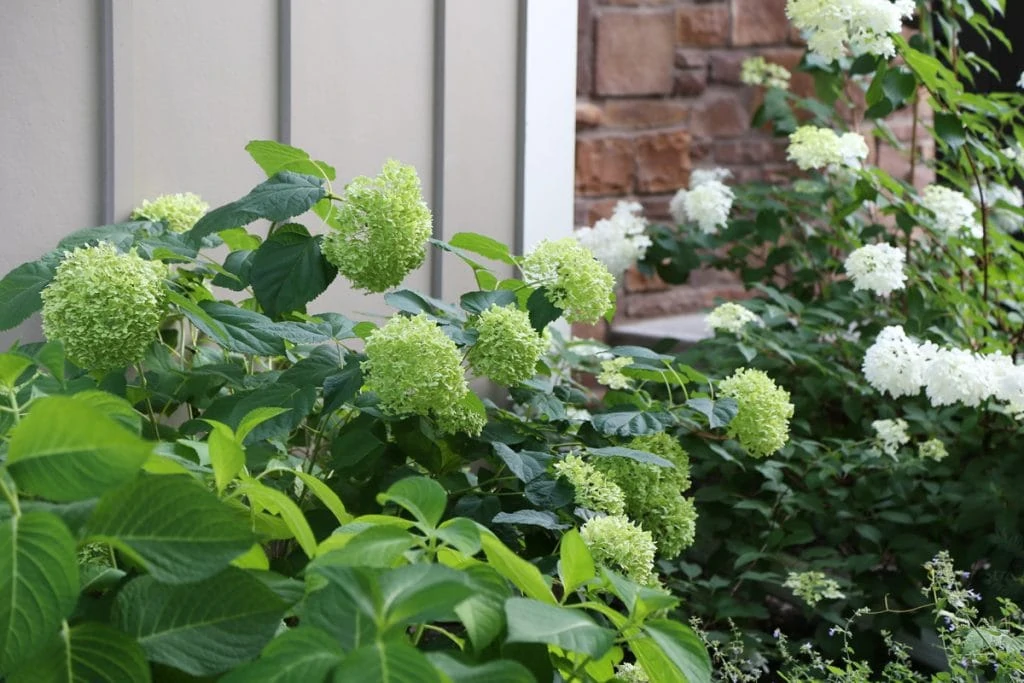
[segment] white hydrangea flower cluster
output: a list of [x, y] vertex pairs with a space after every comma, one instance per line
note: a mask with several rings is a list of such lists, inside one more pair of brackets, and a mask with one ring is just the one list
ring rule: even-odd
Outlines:
[[801, 170], [822, 169], [836, 171], [842, 168], [857, 169], [861, 168], [861, 162], [868, 157], [869, 149], [863, 136], [854, 132], [848, 132], [838, 136], [832, 129], [807, 125], [799, 128], [790, 135], [790, 144], [787, 151], [787, 158], [796, 163]]
[[705, 323], [709, 329], [716, 331], [723, 331], [737, 335], [741, 334], [745, 326], [752, 323], [762, 327], [763, 323], [760, 317], [748, 309], [734, 302], [728, 302], [720, 305], [710, 312], [705, 319]]
[[932, 226], [936, 233], [943, 237], [953, 236], [965, 232], [976, 238], [981, 236], [982, 232], [980, 223], [975, 218], [977, 207], [961, 192], [941, 186], [932, 184], [925, 187], [921, 194], [920, 205], [935, 215], [935, 219]]
[[[1019, 188], [994, 183], [984, 186], [984, 196], [985, 202], [990, 209], [989, 215], [996, 227], [1007, 233], [1013, 233], [1021, 230], [1024, 225], [1024, 216], [1010, 209], [996, 205], [1002, 202], [1015, 209], [1024, 208], [1024, 194]], [[973, 193], [975, 200], [980, 202], [981, 195], [975, 185]]]
[[901, 326], [888, 326], [880, 332], [873, 345], [867, 349], [862, 367], [865, 378], [876, 390], [897, 397], [918, 395], [923, 388], [931, 404], [937, 407], [960, 404], [969, 407], [976, 407], [989, 398], [1004, 403], [1011, 412], [1019, 416], [1024, 412], [1024, 365], [1016, 365], [1011, 358], [1000, 353], [982, 354], [958, 348], [941, 348], [930, 342], [918, 342], [908, 337]]
[[577, 230], [574, 235], [579, 243], [591, 251], [596, 259], [605, 265], [618, 281], [628, 268], [643, 258], [652, 243], [646, 232], [648, 222], [642, 215], [643, 208], [639, 203], [619, 201], [615, 207], [611, 218], [597, 221], [593, 227], [584, 227]]
[[830, 62], [846, 54], [847, 45], [856, 54], [868, 53], [890, 58], [895, 55], [895, 47], [890, 34], [901, 32], [903, 20], [912, 17], [916, 8], [913, 0], [788, 0], [786, 11], [787, 15], [798, 29], [808, 34], [808, 49]]
[[871, 426], [875, 431], [883, 452], [888, 455], [895, 457], [901, 446], [905, 445], [910, 442], [910, 437], [907, 431], [908, 425], [906, 421], [902, 419], [875, 420]]
[[888, 244], [874, 244], [859, 248], [850, 253], [844, 264], [844, 268], [853, 281], [855, 290], [873, 291], [880, 296], [886, 297], [894, 291], [905, 288], [906, 276], [903, 270], [905, 262], [905, 252]]
[[938, 439], [935, 438], [922, 442], [918, 446], [918, 456], [922, 459], [930, 459], [937, 462], [942, 460], [948, 456], [948, 452], [943, 442]]
[[733, 190], [722, 182], [730, 176], [731, 172], [725, 169], [716, 169], [696, 170], [691, 173], [690, 190], [680, 189], [670, 202], [670, 211], [675, 221], [680, 224], [688, 220], [696, 222], [704, 234], [713, 234], [721, 227], [726, 225], [735, 197]]
[[762, 55], [744, 60], [741, 67], [741, 81], [747, 85], [783, 89], [788, 89], [791, 77], [790, 71], [781, 65], [769, 62]]

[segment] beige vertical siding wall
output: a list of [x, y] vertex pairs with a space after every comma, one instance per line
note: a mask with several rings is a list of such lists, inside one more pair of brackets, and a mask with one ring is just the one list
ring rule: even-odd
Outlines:
[[[105, 214], [122, 221], [142, 199], [169, 192], [196, 191], [215, 206], [241, 196], [263, 176], [242, 148], [249, 139], [290, 137], [291, 142], [336, 165], [341, 183], [357, 174], [373, 174], [391, 156], [418, 166], [428, 202], [443, 199], [438, 217], [445, 235], [471, 229], [513, 243], [516, 229], [517, 11], [519, 0], [447, 0], [443, 14], [445, 45], [435, 45], [437, 2], [430, 0], [294, 0], [290, 4], [291, 33], [282, 37], [281, 0], [4, 0], [0, 12], [0, 148], [0, 204], [4, 213], [0, 274], [44, 253], [69, 231], [102, 223]], [[340, 280], [312, 306], [316, 310], [385, 312], [381, 299], [350, 292]], [[459, 261], [448, 256], [433, 279], [451, 297], [472, 284], [470, 274]], [[0, 348], [14, 340], [39, 338], [37, 319], [14, 331], [0, 334]], [[409, 279], [409, 286], [428, 291], [432, 283], [430, 262]], [[436, 93], [435, 50], [444, 48], [444, 90]], [[314, 233], [322, 229], [311, 216], [303, 218]], [[433, 178], [433, 168], [441, 168], [444, 178]], [[280, 51], [290, 38], [290, 56]]]

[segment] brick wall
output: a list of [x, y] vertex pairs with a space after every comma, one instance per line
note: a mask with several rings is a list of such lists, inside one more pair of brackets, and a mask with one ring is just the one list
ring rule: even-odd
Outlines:
[[[608, 215], [618, 199], [640, 200], [650, 220], [668, 220], [668, 203], [677, 189], [687, 185], [691, 167], [720, 166], [732, 170], [735, 181], [770, 180], [793, 172], [785, 160], [786, 143], [748, 125], [762, 95], [759, 90], [740, 83], [740, 66], [747, 57], [760, 55], [793, 71], [803, 55], [802, 41], [785, 17], [786, 0], [579, 0], [579, 42], [577, 91], [576, 224], [588, 225]], [[640, 318], [694, 311], [710, 307], [716, 299], [740, 297], [742, 290], [730, 273], [698, 272], [687, 286], [672, 287], [628, 273], [619, 308], [619, 317]], [[905, 154], [878, 145], [874, 154], [892, 173], [906, 175]], [[907, 111], [890, 123], [900, 139], [909, 140], [912, 118]], [[807, 74], [795, 74], [792, 88], [805, 95], [814, 89]]]

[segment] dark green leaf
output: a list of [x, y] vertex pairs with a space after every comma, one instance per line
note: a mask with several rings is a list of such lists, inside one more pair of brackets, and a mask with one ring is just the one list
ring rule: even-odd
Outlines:
[[558, 319], [563, 313], [562, 309], [551, 302], [547, 296], [547, 291], [544, 287], [540, 287], [532, 292], [526, 302], [526, 307], [528, 311], [531, 324], [538, 333], [542, 333], [548, 324]]
[[202, 676], [222, 672], [254, 658], [275, 633], [288, 605], [259, 580], [242, 570], [231, 568], [203, 582], [176, 586], [164, 585], [149, 576], [137, 578], [122, 589], [116, 599], [112, 615], [113, 623], [140, 643], [151, 661], [169, 665], [193, 675]]
[[727, 426], [737, 414], [738, 410], [738, 405], [734, 398], [725, 398], [715, 401], [705, 398], [695, 398], [687, 401], [686, 405], [696, 410], [707, 417], [711, 428], [716, 429]]
[[530, 481], [524, 488], [524, 495], [531, 504], [546, 509], [556, 509], [571, 503], [574, 497], [574, 491], [568, 483], [561, 479], [554, 479], [546, 475], [542, 475]]
[[588, 655], [597, 660], [612, 647], [616, 635], [614, 631], [599, 626], [582, 612], [529, 599], [513, 597], [506, 601], [505, 607], [508, 630], [507, 642], [536, 643], [556, 646], [569, 651]]
[[50, 645], [7, 678], [8, 683], [79, 683], [87, 681], [91, 683], [148, 683], [151, 679], [150, 668], [142, 648], [127, 635], [106, 625], [95, 623], [83, 623], [75, 626], [52, 640]]
[[560, 523], [558, 517], [552, 512], [545, 510], [521, 510], [511, 513], [500, 512], [491, 521], [496, 524], [506, 524], [536, 526], [547, 529], [554, 530], [561, 530], [569, 528], [567, 524]]
[[101, 500], [86, 527], [86, 536], [112, 543], [138, 562], [162, 583], [186, 583], [205, 579], [225, 569], [231, 561], [249, 549], [256, 540], [245, 519], [223, 504], [199, 482], [187, 476], [143, 475], [127, 485], [104, 496]]
[[275, 231], [258, 249], [254, 257], [250, 277], [256, 298], [268, 315], [275, 318], [284, 313], [304, 309], [305, 305], [321, 294], [337, 275], [337, 269], [326, 260], [321, 252], [321, 236], [312, 237], [302, 225], [288, 224]]
[[966, 140], [964, 128], [959, 118], [956, 114], [950, 113], [936, 112], [934, 115], [934, 126], [936, 135], [953, 149], [957, 149], [963, 145]]
[[635, 411], [627, 410], [594, 415], [592, 419], [593, 426], [600, 432], [606, 435], [631, 436], [638, 436], [656, 433], [664, 430], [667, 425], [655, 414], [643, 411]]
[[241, 291], [250, 285], [250, 278], [255, 254], [253, 250], [232, 251], [226, 258], [223, 267], [227, 274], [219, 272], [212, 281], [213, 285], [227, 288], [236, 291]]
[[505, 464], [512, 473], [522, 482], [528, 483], [545, 472], [547, 463], [554, 459], [550, 455], [538, 452], [528, 451], [516, 452], [501, 442], [494, 442], [492, 445], [495, 453]]
[[494, 305], [502, 307], [516, 304], [517, 300], [515, 293], [507, 290], [494, 290], [492, 291], [477, 291], [464, 294], [460, 299], [460, 304], [463, 309], [472, 314], [476, 314], [488, 309]]
[[471, 665], [463, 663], [451, 656], [440, 652], [431, 652], [426, 655], [431, 663], [450, 679], [452, 683], [535, 683], [536, 680], [531, 672], [519, 663], [511, 660], [497, 660], [478, 665]]
[[370, 681], [382, 683], [442, 683], [443, 679], [427, 658], [416, 649], [400, 641], [383, 643], [379, 642], [359, 648], [349, 654], [335, 672], [333, 680], [336, 683], [350, 683], [354, 681]]
[[325, 681], [327, 677], [345, 656], [338, 644], [324, 631], [306, 626], [300, 626], [277, 637], [266, 646], [259, 660], [242, 666], [220, 679], [220, 683], [313, 683]]
[[0, 521], [0, 624], [5, 624], [0, 630], [0, 672], [14, 671], [56, 635], [63, 619], [70, 614], [78, 597], [79, 581], [75, 542], [68, 530], [58, 517], [44, 512], [30, 512]]
[[55, 267], [38, 261], [23, 264], [8, 273], [0, 282], [0, 330], [11, 329], [25, 320], [33, 313], [40, 310], [42, 306], [40, 292], [54, 279]]

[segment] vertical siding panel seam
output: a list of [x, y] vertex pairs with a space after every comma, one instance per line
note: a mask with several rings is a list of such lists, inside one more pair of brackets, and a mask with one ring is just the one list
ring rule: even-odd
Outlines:
[[527, 34], [528, 0], [517, 0], [518, 5], [517, 10], [516, 81], [515, 151], [514, 228], [514, 253], [522, 255], [525, 244], [525, 169], [526, 147], [526, 98], [527, 76]]
[[102, 125], [101, 139], [102, 149], [100, 190], [102, 194], [101, 207], [101, 222], [107, 224], [114, 223], [115, 179], [115, 169], [114, 84], [114, 47], [113, 0], [102, 0], [100, 10], [101, 69]]
[[[431, 202], [433, 213], [433, 235], [435, 239], [444, 239], [445, 159], [446, 41], [446, 0], [434, 0], [433, 43], [432, 139]], [[430, 295], [438, 298], [443, 295], [443, 268], [441, 251], [435, 249], [430, 254]]]
[[287, 144], [291, 144], [292, 129], [292, 0], [278, 0], [278, 72], [277, 77], [278, 93], [278, 141]]

